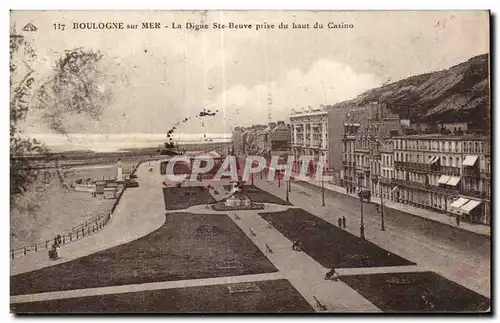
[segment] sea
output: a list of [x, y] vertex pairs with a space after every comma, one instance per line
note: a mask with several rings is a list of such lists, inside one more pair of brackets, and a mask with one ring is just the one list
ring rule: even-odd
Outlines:
[[[166, 134], [132, 133], [108, 134], [90, 134], [74, 133], [65, 135], [49, 133], [30, 133], [23, 136], [33, 138], [47, 145], [50, 150], [54, 152], [73, 151], [82, 151], [107, 152], [126, 151], [127, 149], [157, 147], [162, 146], [167, 140]], [[206, 134], [192, 133], [180, 133], [174, 135], [174, 142], [183, 144], [190, 143], [222, 143], [231, 141], [231, 133], [210, 133]]]

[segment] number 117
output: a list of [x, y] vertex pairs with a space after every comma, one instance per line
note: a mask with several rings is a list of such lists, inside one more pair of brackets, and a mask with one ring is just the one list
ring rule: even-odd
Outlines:
[[55, 23], [54, 22], [53, 26], [55, 30], [59, 30], [64, 31], [65, 29], [65, 24]]

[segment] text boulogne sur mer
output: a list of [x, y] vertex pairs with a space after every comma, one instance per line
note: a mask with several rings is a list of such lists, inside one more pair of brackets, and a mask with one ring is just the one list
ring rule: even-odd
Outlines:
[[[313, 23], [298, 23], [294, 22], [288, 23], [281, 22], [276, 24], [264, 22], [260, 23], [236, 23], [232, 22], [224, 23], [214, 22], [211, 24], [199, 24], [191, 22], [186, 22], [182, 24], [171, 22], [170, 29], [186, 29], [198, 31], [199, 30], [213, 29], [222, 30], [262, 30], [285, 29], [320, 29], [324, 28], [331, 29], [335, 29], [354, 28], [353, 24], [350, 24], [342, 22], [338, 23], [333, 22], [321, 23], [317, 22]], [[74, 30], [109, 30], [132, 29], [168, 29], [169, 26], [158, 22], [142, 22], [139, 24], [127, 24], [123, 22], [73, 22], [72, 26]]]

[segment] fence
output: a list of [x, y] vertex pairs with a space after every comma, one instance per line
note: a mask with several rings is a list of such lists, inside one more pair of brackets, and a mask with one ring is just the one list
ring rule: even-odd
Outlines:
[[[106, 225], [111, 217], [111, 213], [105, 213], [86, 221], [86, 222], [77, 226], [72, 228], [71, 232], [61, 235], [62, 243], [60, 244], [66, 244], [75, 241], [99, 231]], [[27, 254], [28, 253], [51, 248], [54, 240], [48, 240], [39, 242], [29, 245], [24, 246], [19, 248], [11, 249], [11, 259], [18, 258]]]
[[[63, 245], [80, 239], [99, 231], [102, 230], [109, 221], [126, 189], [127, 188], [123, 187], [116, 199], [109, 213], [101, 214], [89, 220], [84, 223], [72, 228], [71, 232], [65, 234], [61, 236], [62, 242]], [[54, 241], [54, 239], [40, 242], [36, 242], [32, 244], [17, 248], [11, 249], [11, 259], [19, 258], [29, 253], [51, 248]], [[130, 174], [134, 175], [140, 165], [144, 162], [151, 161], [147, 159], [140, 162], [134, 166]]]

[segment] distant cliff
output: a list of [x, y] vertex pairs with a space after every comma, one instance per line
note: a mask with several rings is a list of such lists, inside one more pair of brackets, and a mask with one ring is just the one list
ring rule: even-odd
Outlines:
[[337, 108], [349, 108], [363, 105], [376, 101], [386, 105], [393, 112], [398, 114], [402, 118], [408, 118], [413, 122], [447, 122], [451, 121], [462, 122], [469, 122], [471, 128], [489, 130], [490, 115], [489, 76], [489, 60], [488, 53], [471, 58], [467, 61], [445, 70], [410, 77], [394, 83], [370, 90], [363, 93], [354, 99], [336, 104]]

